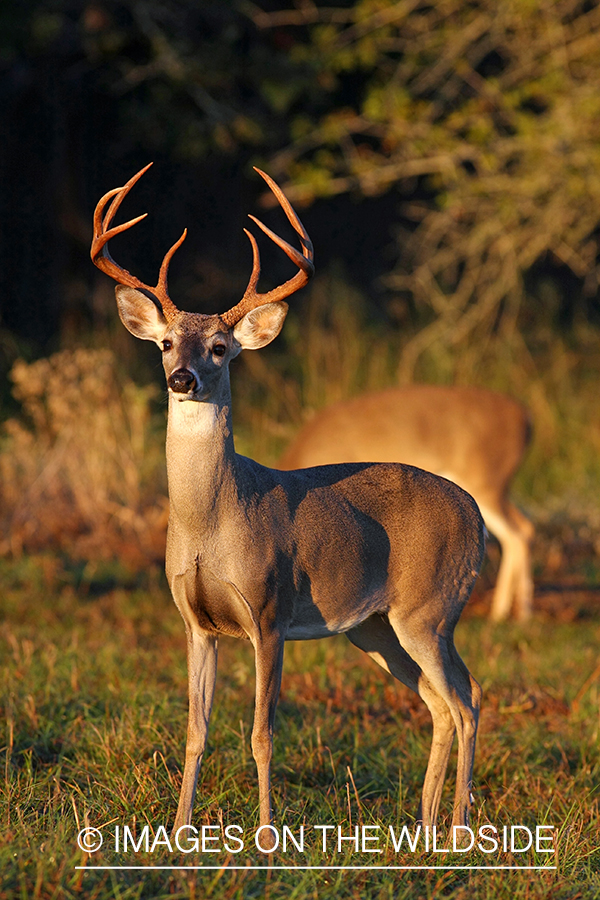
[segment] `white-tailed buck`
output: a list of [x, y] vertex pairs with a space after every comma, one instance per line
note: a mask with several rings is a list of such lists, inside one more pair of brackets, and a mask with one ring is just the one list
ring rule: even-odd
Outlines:
[[489, 530], [498, 538], [502, 554], [490, 616], [497, 621], [506, 618], [512, 609], [519, 619], [526, 620], [531, 614], [533, 591], [530, 556], [533, 526], [509, 498], [510, 484], [530, 441], [531, 429], [529, 416], [525, 408], [507, 396], [481, 388], [419, 384], [362, 394], [350, 400], [334, 404], [320, 411], [300, 431], [278, 463], [278, 468], [285, 470], [342, 462], [400, 462], [425, 469], [455, 482], [475, 498]]
[[175, 829], [190, 823], [200, 765], [205, 748], [216, 674], [218, 634], [250, 639], [255, 650], [256, 692], [252, 747], [258, 773], [261, 827], [271, 824], [270, 768], [275, 713], [280, 687], [285, 641], [318, 638], [345, 632], [351, 641], [423, 698], [433, 718], [433, 740], [421, 797], [420, 820], [428, 826], [435, 821], [454, 733], [458, 735], [458, 762], [453, 824], [467, 824], [481, 690], [454, 648], [453, 631], [476, 579], [483, 555], [483, 522], [474, 500], [452, 482], [401, 464], [350, 464], [290, 472], [271, 470], [234, 452], [228, 363], [243, 350], [263, 347], [278, 335], [288, 309], [284, 299], [305, 285], [314, 271], [310, 238], [280, 188], [261, 172], [299, 236], [302, 254], [254, 219], [299, 269], [288, 282], [262, 295], [256, 291], [261, 265], [256, 240], [247, 232], [253, 248], [253, 269], [243, 300], [223, 314], [205, 315], [178, 311], [167, 292], [168, 263], [186, 233], [165, 256], [156, 287], [149, 287], [113, 262], [106, 242], [144, 217], [111, 227], [118, 207], [148, 166], [119, 188], [108, 192], [95, 209], [92, 260], [118, 283], [116, 294], [121, 321], [135, 337], [154, 341], [161, 350], [169, 393], [167, 456], [170, 514], [166, 556], [167, 578], [186, 627], [189, 682], [189, 717], [185, 763]]

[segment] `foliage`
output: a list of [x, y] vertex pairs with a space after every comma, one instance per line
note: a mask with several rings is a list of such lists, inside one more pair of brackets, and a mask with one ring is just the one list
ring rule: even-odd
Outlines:
[[0, 492], [3, 540], [0, 551], [18, 554], [24, 549], [59, 548], [73, 558], [102, 559], [118, 557], [126, 564], [137, 565], [162, 558], [167, 509], [162, 438], [151, 410], [155, 389], [138, 387], [117, 373], [115, 357], [109, 350], [78, 350], [59, 353], [29, 365], [21, 360], [12, 369], [15, 395], [22, 405], [23, 416], [6, 421], [0, 455]]
[[216, 0], [103, 0], [81, 3], [70, 0], [26, 0], [7, 17], [0, 41], [0, 59], [6, 67], [26, 69], [30, 90], [33, 80], [52, 70], [57, 76], [56, 89], [78, 86], [97, 101], [97, 115], [102, 116], [108, 101], [117, 115], [111, 133], [101, 136], [121, 155], [143, 145], [146, 151], [168, 153], [174, 159], [197, 160], [212, 151], [233, 154], [246, 145], [257, 146], [273, 139], [271, 111], [285, 107], [293, 95], [309, 88], [300, 71], [270, 32], [259, 32], [236, 3], [223, 3]]
[[[533, 410], [537, 439], [518, 483], [518, 497], [542, 519], [560, 518], [536, 543], [536, 580], [559, 577], [581, 591], [583, 576], [564, 570], [569, 534], [585, 518], [574, 544], [584, 555], [589, 588], [596, 588], [600, 430], [590, 411], [597, 406], [597, 335], [579, 321], [571, 334], [561, 334], [560, 300], [529, 281], [539, 265], [572, 275], [590, 310], [597, 290], [600, 6], [577, 0], [469, 0], [358, 0], [334, 4], [225, 3], [214, 0], [25, 0], [0, 13], [3, 122], [1, 219], [5, 310], [0, 349], [14, 359], [18, 341], [7, 332], [34, 323], [45, 341], [62, 316], [64, 341], [80, 336], [81, 306], [90, 298], [89, 215], [109, 168], [130, 172], [153, 151], [179, 167], [177, 189], [168, 191], [168, 215], [189, 201], [191, 175], [198, 160], [218, 157], [215, 198], [232, 171], [242, 171], [252, 153], [272, 158], [271, 172], [290, 179], [289, 194], [300, 202], [352, 191], [361, 199], [394, 190], [401, 202], [389, 316], [420, 327], [403, 346], [342, 282], [317, 282], [305, 321], [287, 323], [282, 349], [241, 356], [251, 379], [233, 378], [238, 447], [269, 463], [307, 413], [337, 398], [415, 376], [431, 381], [486, 384], [521, 396]], [[477, 810], [483, 821], [546, 821], [558, 824], [558, 873], [379, 874], [214, 872], [196, 875], [94, 872], [74, 841], [79, 826], [171, 822], [183, 758], [186, 683], [183, 626], [153, 566], [144, 590], [113, 587], [125, 568], [146, 568], [163, 554], [166, 511], [162, 420], [155, 413], [153, 391], [127, 381], [109, 352], [77, 350], [14, 366], [15, 395], [23, 410], [3, 430], [0, 446], [0, 549], [17, 559], [0, 561], [0, 676], [7, 717], [1, 758], [0, 897], [278, 896], [509, 898], [600, 896], [598, 856], [598, 616], [591, 602], [578, 608], [554, 587], [552, 616], [538, 596], [536, 618], [526, 629], [510, 624], [496, 629], [474, 617], [459, 626], [460, 649], [484, 687], [485, 701], [477, 762]], [[413, 815], [431, 733], [424, 707], [343, 642], [289, 648], [273, 762], [276, 809], [293, 827], [324, 820], [387, 822]], [[249, 743], [253, 666], [251, 648], [224, 639], [214, 721], [196, 814], [198, 824], [221, 820], [256, 825], [257, 790]], [[58, 554], [31, 560], [26, 553], [50, 548]], [[529, 289], [538, 305], [523, 303]]]
[[[183, 764], [186, 710], [185, 644], [183, 623], [163, 584], [128, 590], [97, 580], [74, 588], [69, 574], [51, 557], [0, 563], [3, 590], [0, 599], [0, 671], [7, 721], [0, 745], [0, 898], [64, 896], [70, 898], [249, 897], [440, 898], [568, 898], [597, 896], [600, 886], [598, 847], [598, 645], [600, 626], [593, 602], [569, 612], [563, 595], [558, 619], [541, 612], [526, 628], [512, 624], [497, 627], [472, 616], [457, 629], [458, 647], [485, 690], [476, 760], [474, 824], [555, 825], [557, 871], [405, 871], [102, 871], [96, 865], [228, 865], [265, 864], [250, 840], [258, 823], [256, 774], [250, 746], [253, 697], [253, 654], [249, 643], [223, 638], [213, 718], [194, 816], [194, 825], [240, 824], [249, 848], [239, 855], [154, 852], [117, 854], [110, 848], [115, 825], [128, 825], [139, 837], [145, 825], [171, 827]], [[422, 702], [341, 637], [288, 645], [275, 733], [273, 775], [276, 822], [298, 834], [301, 825], [340, 824], [347, 835], [356, 824], [412, 827], [431, 737], [430, 718]], [[312, 841], [304, 853], [276, 854], [275, 864], [332, 865], [547, 864], [549, 857], [538, 854], [487, 856], [477, 853], [460, 856], [386, 851], [383, 855], [326, 852]], [[106, 840], [101, 852], [89, 856], [78, 849], [75, 836], [85, 826], [100, 828]], [[441, 804], [443, 829], [451, 805], [452, 771]]]
[[[472, 333], [480, 341], [500, 326], [502, 336], [513, 331], [525, 293], [524, 278], [537, 262], [551, 263], [573, 273], [589, 298], [598, 293], [597, 232], [600, 218], [600, 6], [579, 0], [512, 2], [446, 0], [433, 4], [424, 0], [359, 0], [351, 5], [318, 8], [309, 3], [295, 11], [266, 13], [256, 19], [264, 27], [296, 29], [309, 37], [294, 48], [294, 59], [311, 67], [330, 103], [321, 115], [297, 115], [290, 144], [271, 160], [275, 173], [291, 176], [290, 196], [301, 201], [353, 190], [364, 197], [398, 188], [403, 202], [397, 238], [398, 261], [387, 285], [419, 309], [424, 327], [403, 354], [402, 380], [411, 380], [418, 356], [434, 342], [460, 347]], [[533, 308], [530, 314], [540, 321], [548, 311]]]
[[[288, 184], [291, 199], [308, 202], [350, 192], [360, 201], [389, 191], [401, 201], [370, 221], [367, 202], [354, 207], [368, 229], [379, 231], [381, 253], [391, 230], [397, 239], [384, 295], [368, 284], [375, 308], [386, 302], [390, 319], [421, 328], [403, 354], [400, 380], [410, 381], [429, 346], [463, 347], [472, 333], [476, 342], [538, 327], [546, 320], [559, 330], [574, 309], [597, 320], [597, 228], [599, 220], [599, 5], [578, 0], [510, 2], [446, 0], [360, 0], [286, 8], [282, 0], [230, 3], [213, 0], [89, 0], [27, 0], [1, 19], [0, 60], [3, 88], [0, 99], [7, 134], [0, 153], [6, 188], [0, 199], [1, 354], [14, 361], [20, 337], [32, 341], [25, 355], [51, 351], [47, 336], [60, 333], [64, 347], [86, 328], [104, 326], [103, 301], [90, 285], [89, 222], [93, 203], [113, 179], [124, 177], [153, 157], [166, 161], [158, 189], [167, 220], [197, 214], [189, 196], [202, 196], [208, 237], [221, 219], [224, 245], [242, 213], [237, 204], [249, 162], [257, 160]], [[212, 270], [223, 281], [232, 269], [210, 248], [186, 267], [194, 284]], [[156, 224], [154, 238], [139, 249], [141, 259], [156, 258], [164, 242]], [[558, 301], [542, 289], [540, 270], [560, 289]], [[317, 246], [319, 267], [326, 254], [327, 235]]]
[[[287, 133], [287, 112], [277, 112], [281, 84], [289, 96], [298, 83], [310, 94], [308, 83], [271, 31], [259, 31], [237, 3], [206, 0], [23, 0], [0, 9], [0, 119], [3, 125], [0, 160], [0, 404], [4, 399], [5, 374], [20, 355], [30, 359], [73, 345], [90, 332], [110, 331], [115, 301], [108, 301], [89, 259], [92, 211], [100, 195], [154, 158], [157, 163], [150, 210], [161, 210], [149, 229], [136, 237], [130, 264], [137, 271], [163, 255], [173, 221], [195, 226], [182, 252], [193, 302], [200, 295], [199, 303], [237, 274], [236, 243], [245, 242], [238, 219], [249, 210], [241, 196], [254, 189], [247, 177], [249, 157], [261, 147], [278, 148]], [[200, 249], [193, 255], [193, 234]]]

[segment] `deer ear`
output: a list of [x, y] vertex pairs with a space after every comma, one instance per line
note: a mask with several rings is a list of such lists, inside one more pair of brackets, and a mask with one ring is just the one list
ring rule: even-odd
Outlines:
[[288, 309], [288, 304], [282, 301], [276, 301], [257, 307], [246, 314], [235, 326], [233, 330], [233, 335], [243, 349], [259, 349], [271, 342], [281, 331]]
[[163, 314], [155, 303], [142, 292], [126, 286], [118, 285], [115, 290], [119, 314], [121, 320], [130, 333], [141, 339], [159, 342], [167, 329], [168, 324]]

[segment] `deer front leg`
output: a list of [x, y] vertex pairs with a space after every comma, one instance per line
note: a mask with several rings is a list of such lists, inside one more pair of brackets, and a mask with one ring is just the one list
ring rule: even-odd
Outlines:
[[[270, 766], [272, 757], [274, 720], [280, 689], [283, 664], [284, 640], [278, 635], [268, 635], [266, 639], [258, 638], [255, 643], [256, 685], [255, 712], [252, 736], [252, 750], [257, 768], [259, 791], [260, 827], [272, 825]], [[267, 830], [261, 834], [261, 845], [267, 850], [274, 846], [274, 836]]]
[[187, 628], [187, 647], [189, 706], [185, 764], [177, 813], [173, 832], [182, 826], [191, 824], [193, 807], [200, 768], [206, 744], [209, 722], [213, 699], [217, 664], [217, 637], [212, 634]]

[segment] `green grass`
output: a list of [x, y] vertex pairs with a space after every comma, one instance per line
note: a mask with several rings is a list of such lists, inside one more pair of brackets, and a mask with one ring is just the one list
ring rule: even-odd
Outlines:
[[[250, 744], [254, 679], [251, 647], [244, 642], [223, 639], [210, 737], [195, 809], [194, 825], [241, 825], [247, 845], [240, 854], [217, 853], [187, 854], [158, 847], [153, 853], [114, 853], [114, 828], [126, 825], [140, 838], [147, 823], [151, 842], [161, 824], [169, 828], [174, 819], [183, 758], [187, 707], [183, 626], [160, 575], [147, 576], [144, 583], [116, 589], [108, 573], [92, 582], [64, 570], [52, 556], [1, 564], [0, 671], [7, 720], [0, 750], [1, 801], [0, 898], [4, 898], [313, 897], [600, 898], [600, 856], [598, 837], [600, 695], [598, 671], [600, 616], [592, 605], [574, 612], [570, 622], [541, 610], [531, 624], [494, 626], [472, 613], [458, 626], [457, 644], [485, 691], [476, 762], [473, 825], [554, 825], [557, 855], [396, 852], [385, 838], [391, 827], [413, 826], [430, 740], [430, 717], [419, 699], [394, 682], [343, 638], [288, 645], [276, 730], [273, 768], [275, 821], [298, 837], [304, 823], [307, 849], [275, 853], [275, 865], [406, 865], [557, 864], [556, 871], [255, 871], [112, 871], [91, 869], [95, 865], [264, 865], [252, 841], [257, 825], [257, 786]], [[345, 836], [355, 827], [380, 825], [379, 855], [338, 849], [335, 840], [324, 854], [314, 825], [340, 825]], [[103, 831], [103, 850], [89, 856], [77, 848], [76, 833], [88, 825]], [[449, 771], [442, 804], [441, 832], [445, 834], [452, 797], [453, 771]]]

